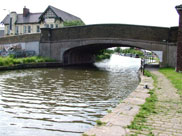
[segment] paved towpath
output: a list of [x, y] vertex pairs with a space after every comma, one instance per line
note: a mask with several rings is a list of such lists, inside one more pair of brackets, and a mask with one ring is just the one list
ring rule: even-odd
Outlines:
[[[156, 103], [157, 114], [150, 115], [147, 119], [147, 122], [144, 124], [147, 126], [152, 129], [151, 130], [152, 134], [149, 136], [182, 136], [182, 99], [177, 93], [177, 89], [175, 89], [168, 79], [162, 74], [159, 71], [155, 70], [150, 71], [157, 76], [158, 80], [158, 84], [156, 89], [156, 93], [158, 98], [158, 100]], [[148, 130], [144, 130], [142, 131], [138, 131], [142, 134], [138, 134], [138, 136], [145, 136], [148, 134]], [[129, 130], [131, 131], [130, 136], [133, 132], [133, 134], [137, 134], [135, 130]]]

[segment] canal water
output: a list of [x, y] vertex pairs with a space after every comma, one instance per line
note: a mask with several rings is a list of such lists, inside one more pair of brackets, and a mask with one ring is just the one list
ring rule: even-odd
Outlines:
[[110, 60], [106, 60], [96, 63], [94, 67], [57, 68], [51, 69], [50, 68], [38, 69], [18, 70], [12, 71], [0, 72], [0, 136], [81, 136], [83, 132], [96, 125], [95, 121], [107, 114], [107, 110], [113, 108], [118, 104], [120, 100], [128, 96], [137, 86], [139, 82], [137, 72], [140, 66], [140, 59], [137, 59], [113, 55]]

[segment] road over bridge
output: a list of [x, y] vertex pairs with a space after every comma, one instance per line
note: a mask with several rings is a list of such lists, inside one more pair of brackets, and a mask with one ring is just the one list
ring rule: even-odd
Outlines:
[[178, 27], [168, 28], [162, 27], [140, 26], [135, 25], [113, 24], [100, 24], [98, 25], [90, 25], [73, 27], [69, 27], [54, 29], [45, 28], [40, 31], [42, 31], [40, 41], [40, 55], [53, 58], [61, 62], [65, 65], [69, 65], [90, 63], [94, 63], [94, 55], [99, 51], [106, 48], [113, 47], [135, 47], [144, 49], [152, 51], [162, 51], [162, 59], [161, 66], [169, 66], [176, 67], [176, 59], [177, 47], [176, 43], [177, 41], [177, 37]]

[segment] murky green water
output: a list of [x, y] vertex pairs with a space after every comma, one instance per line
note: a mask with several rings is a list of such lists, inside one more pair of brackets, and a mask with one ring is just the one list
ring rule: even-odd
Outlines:
[[124, 98], [138, 86], [138, 77], [136, 72], [138, 67], [134, 65], [126, 67], [126, 63], [124, 67], [116, 65], [115, 66], [110, 62], [104, 62], [96, 64], [99, 68], [92, 67], [82, 68], [67, 68], [45, 69], [18, 70], [14, 71], [0, 72], [0, 136], [80, 136], [82, 132], [86, 131], [94, 125], [96, 120], [106, 114], [107, 110], [115, 106], [119, 101], [119, 100]]

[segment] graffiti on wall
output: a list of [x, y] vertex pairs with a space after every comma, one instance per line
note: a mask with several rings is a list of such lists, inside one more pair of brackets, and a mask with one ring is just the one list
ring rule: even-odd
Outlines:
[[0, 45], [0, 56], [4, 56], [13, 55], [16, 57], [20, 57], [33, 56], [35, 55], [35, 51], [30, 51], [32, 50], [26, 51], [25, 50], [23, 47], [24, 46], [19, 43], [16, 44], [12, 44]]

